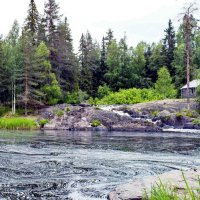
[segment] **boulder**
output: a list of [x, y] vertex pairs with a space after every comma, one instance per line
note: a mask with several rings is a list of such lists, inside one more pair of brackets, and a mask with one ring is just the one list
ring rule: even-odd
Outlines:
[[[98, 131], [106, 130], [115, 131], [131, 131], [156, 132], [162, 130], [155, 124], [147, 120], [141, 119], [135, 119], [130, 116], [126, 115], [121, 115], [115, 112], [106, 110], [96, 109], [95, 107], [86, 105], [80, 106], [71, 106], [64, 104], [65, 105], [60, 105], [49, 107], [45, 110], [42, 111], [44, 112], [40, 115], [44, 118], [49, 119], [49, 123], [44, 126], [44, 129], [57, 130], [70, 130], [89, 131], [93, 130]], [[97, 127], [92, 127], [92, 120], [99, 120], [101, 123], [101, 125]], [[55, 115], [55, 110], [59, 110], [64, 110], [64, 115], [59, 117]], [[70, 109], [66, 109], [66, 107], [69, 108]]]

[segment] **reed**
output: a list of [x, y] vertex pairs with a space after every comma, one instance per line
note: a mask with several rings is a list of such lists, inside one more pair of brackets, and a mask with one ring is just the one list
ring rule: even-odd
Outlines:
[[188, 182], [183, 172], [182, 173], [183, 179], [185, 183], [186, 187], [185, 192], [184, 190], [181, 194], [176, 187], [168, 185], [164, 185], [161, 180], [153, 186], [152, 186], [151, 190], [149, 194], [148, 194], [146, 190], [142, 199], [145, 200], [183, 200], [200, 200], [200, 179], [198, 179], [198, 189], [196, 190], [194, 190], [190, 187]]
[[37, 124], [33, 119], [23, 118], [16, 118], [12, 117], [14, 118], [0, 118], [0, 129], [11, 130], [30, 130], [35, 129], [37, 128]]

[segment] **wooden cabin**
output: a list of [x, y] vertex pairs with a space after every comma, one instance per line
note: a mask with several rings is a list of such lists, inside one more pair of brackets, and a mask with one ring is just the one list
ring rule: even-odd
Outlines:
[[[197, 88], [200, 84], [200, 79], [198, 79], [191, 81], [189, 84], [189, 97], [191, 98], [195, 98], [196, 96], [196, 90]], [[184, 85], [181, 89], [181, 98], [187, 98], [187, 85], [188, 84]]]

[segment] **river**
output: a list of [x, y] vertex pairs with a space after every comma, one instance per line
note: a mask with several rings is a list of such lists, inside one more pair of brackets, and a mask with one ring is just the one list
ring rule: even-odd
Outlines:
[[25, 199], [41, 200], [46, 199], [93, 200], [106, 199], [109, 192], [119, 185], [141, 177], [158, 174], [175, 169], [186, 169], [200, 167], [200, 134], [186, 133], [141, 133], [119, 132], [68, 132], [64, 131], [30, 132], [16, 132], [0, 131], [0, 199]]

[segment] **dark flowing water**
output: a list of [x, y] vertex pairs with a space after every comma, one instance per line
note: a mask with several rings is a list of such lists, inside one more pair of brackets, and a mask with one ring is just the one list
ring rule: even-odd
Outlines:
[[101, 133], [93, 132], [20, 132], [4, 132], [0, 131], [0, 199], [58, 199], [81, 200], [89, 200], [106, 199], [108, 192], [117, 186], [134, 179], [150, 175], [158, 174], [175, 169], [181, 169], [194, 168], [200, 166], [200, 134], [184, 133], [147, 133], [105, 132]]

